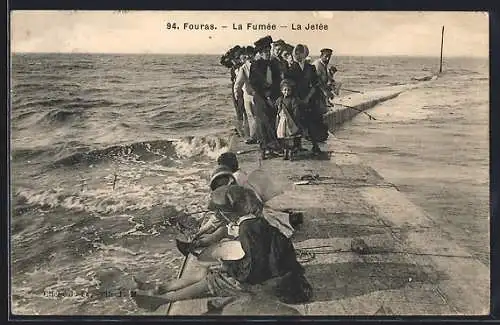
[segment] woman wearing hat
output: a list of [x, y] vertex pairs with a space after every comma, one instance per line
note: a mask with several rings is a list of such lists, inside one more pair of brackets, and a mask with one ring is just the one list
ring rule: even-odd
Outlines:
[[276, 287], [275, 294], [281, 300], [288, 303], [301, 303], [309, 301], [312, 296], [312, 289], [304, 276], [304, 268], [298, 263], [292, 242], [271, 225], [263, 218], [255, 216], [256, 205], [251, 204], [251, 190], [237, 185], [226, 185], [218, 188], [212, 192], [211, 201], [211, 206], [218, 211], [229, 228], [235, 230], [235, 237], [240, 243], [243, 257], [236, 260], [221, 260], [218, 266], [203, 269], [200, 273], [190, 278], [185, 278], [172, 281], [163, 286], [161, 291], [150, 292], [142, 290], [137, 291], [135, 296], [136, 302], [146, 299], [155, 300], [153, 310], [166, 303], [182, 300], [214, 296], [220, 297], [245, 295], [252, 291], [252, 286], [260, 285], [274, 278], [283, 277], [288, 279]]
[[[210, 245], [219, 241], [227, 235], [225, 229], [221, 227], [223, 222], [215, 215], [205, 220], [205, 221], [194, 235], [193, 240], [189, 247], [192, 250]], [[238, 183], [231, 169], [227, 166], [219, 164], [212, 174], [209, 185], [211, 192], [222, 186]]]
[[[300, 122], [307, 131], [309, 137], [312, 143], [312, 151], [314, 155], [319, 154], [321, 151], [318, 145], [317, 132], [316, 128], [318, 127], [322, 117], [317, 107], [318, 93], [318, 79], [316, 71], [313, 65], [305, 61], [309, 53], [308, 46], [299, 43], [293, 50], [293, 55], [295, 59], [290, 68], [286, 77], [293, 80], [296, 85], [296, 93], [301, 101]], [[296, 146], [300, 147], [299, 142]]]

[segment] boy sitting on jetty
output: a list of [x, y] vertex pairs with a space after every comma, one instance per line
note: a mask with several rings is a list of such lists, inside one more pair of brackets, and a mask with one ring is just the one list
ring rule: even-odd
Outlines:
[[139, 285], [134, 295], [135, 300], [139, 306], [148, 306], [148, 309], [155, 310], [164, 304], [176, 301], [201, 298], [214, 296], [219, 297], [251, 295], [255, 290], [273, 279], [282, 278], [272, 290], [274, 296], [287, 303], [303, 303], [309, 301], [312, 297], [312, 289], [304, 275], [304, 269], [296, 259], [296, 253], [291, 240], [269, 224], [266, 219], [257, 217], [254, 213], [259, 208], [242, 198], [247, 197], [249, 189], [238, 185], [226, 185], [218, 188], [212, 192], [210, 206], [222, 216], [225, 223], [236, 231], [235, 236], [240, 241], [244, 256], [238, 260], [222, 260], [214, 267], [206, 267], [199, 274], [195, 274], [191, 277], [174, 280], [164, 285], [160, 289], [146, 290]]

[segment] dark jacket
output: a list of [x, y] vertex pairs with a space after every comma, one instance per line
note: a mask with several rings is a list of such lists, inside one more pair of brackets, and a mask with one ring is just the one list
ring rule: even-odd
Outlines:
[[288, 72], [288, 64], [284, 59], [278, 58], [274, 58], [274, 59], [277, 63], [280, 69], [281, 75], [281, 79], [284, 79]]
[[[276, 60], [264, 60], [260, 59], [253, 62], [250, 69], [250, 74], [249, 78], [250, 84], [257, 94], [264, 98], [267, 90], [271, 92], [270, 98], [274, 101], [281, 95], [280, 88], [281, 76], [281, 72], [279, 64]], [[267, 77], [266, 79], [268, 65], [271, 69], [272, 81], [271, 85], [267, 85]]]
[[[297, 95], [300, 99], [304, 99], [309, 93], [312, 88], [317, 88], [318, 86], [318, 78], [315, 67], [307, 62], [304, 65], [304, 69], [302, 70], [297, 62], [293, 62], [293, 63], [285, 74], [285, 78], [290, 79], [294, 81], [296, 85], [295, 89]], [[319, 90], [316, 89], [316, 93], [313, 96], [312, 100], [316, 98], [319, 94]]]
[[245, 253], [244, 257], [237, 261], [225, 261], [229, 275], [241, 282], [247, 284], [260, 284], [272, 278], [282, 276], [289, 272], [296, 274], [303, 274], [305, 269], [298, 263], [293, 245], [290, 239], [284, 236], [277, 228], [273, 227], [263, 218], [255, 218], [243, 221], [239, 226], [239, 240]]

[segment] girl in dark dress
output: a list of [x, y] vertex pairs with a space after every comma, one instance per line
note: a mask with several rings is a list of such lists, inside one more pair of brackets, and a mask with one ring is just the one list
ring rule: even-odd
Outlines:
[[277, 114], [277, 136], [283, 147], [285, 160], [293, 160], [293, 157], [298, 149], [294, 146], [297, 141], [296, 139], [300, 137], [301, 130], [298, 122], [300, 106], [299, 102], [294, 93], [294, 82], [285, 78], [281, 83], [282, 96], [276, 100]]

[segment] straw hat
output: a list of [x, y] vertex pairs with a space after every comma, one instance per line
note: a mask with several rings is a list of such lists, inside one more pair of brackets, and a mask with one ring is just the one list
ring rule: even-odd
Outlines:
[[215, 182], [219, 177], [226, 176], [231, 178], [235, 181], [233, 174], [229, 167], [222, 165], [218, 165], [212, 174], [210, 181], [210, 186], [211, 190], [215, 190]]
[[257, 52], [267, 48], [270, 48], [272, 43], [273, 43], [273, 40], [271, 36], [266, 36], [262, 38], [261, 38], [255, 42], [254, 41], [255, 49]]
[[211, 199], [209, 205], [210, 209], [215, 210], [220, 210], [228, 213], [228, 216], [236, 218], [242, 216], [250, 214], [257, 214], [262, 211], [263, 206], [262, 203], [253, 190], [236, 184], [220, 186], [211, 193]]

